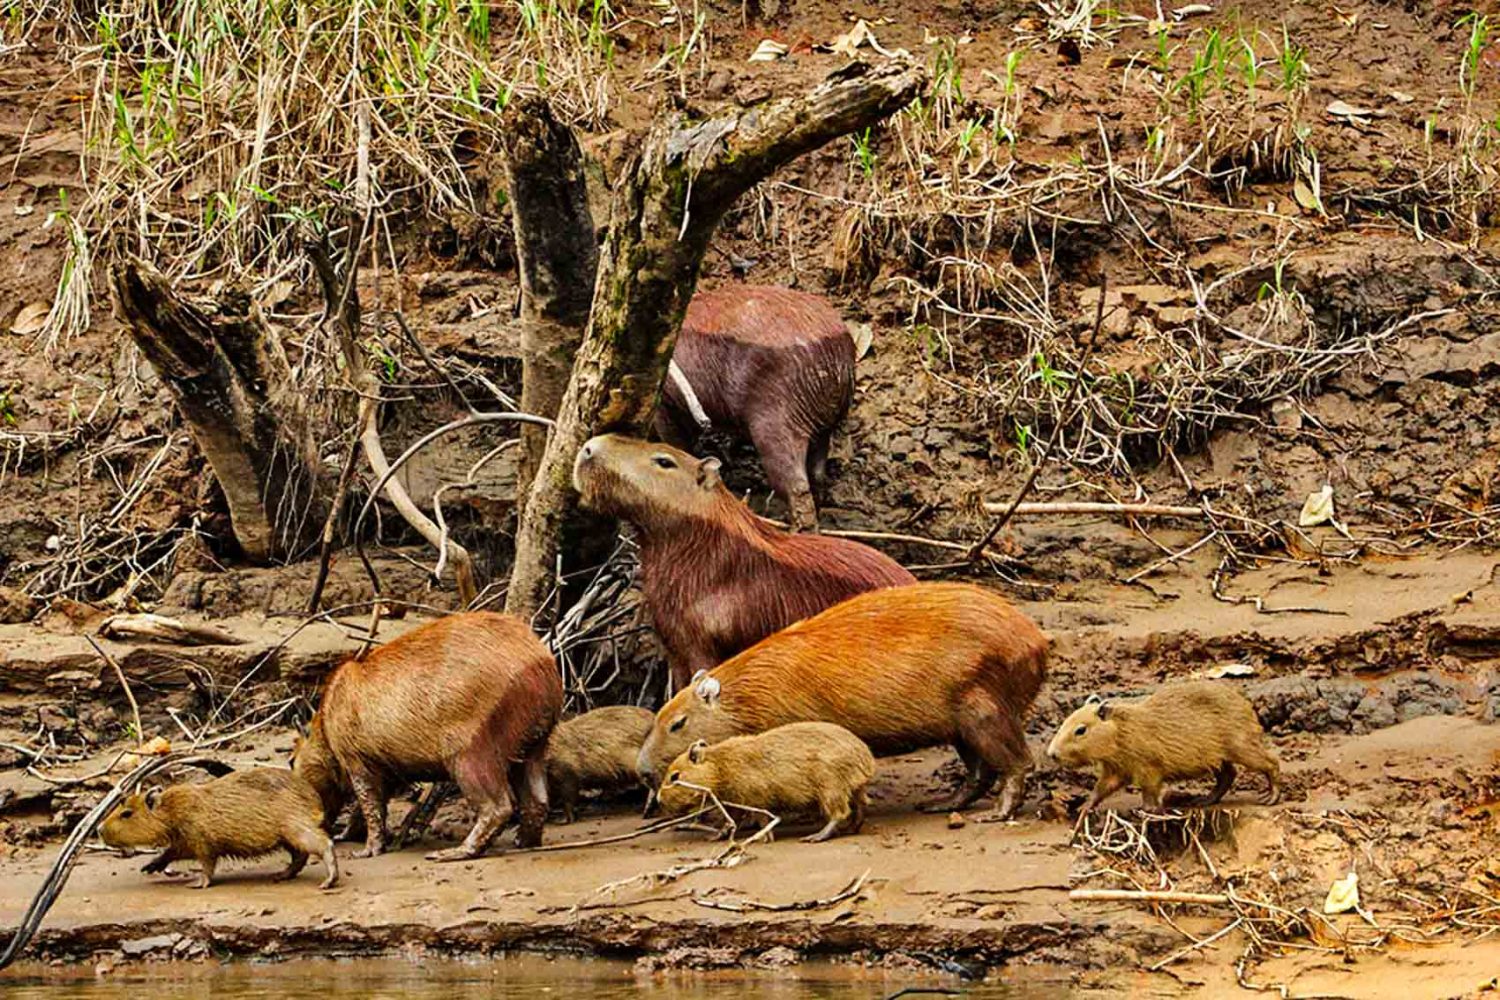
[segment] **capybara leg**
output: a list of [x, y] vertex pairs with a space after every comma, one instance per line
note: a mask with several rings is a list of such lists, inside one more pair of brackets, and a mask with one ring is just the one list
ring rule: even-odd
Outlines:
[[1258, 748], [1258, 753], [1250, 760], [1241, 761], [1242, 766], [1265, 775], [1268, 785], [1267, 790], [1261, 794], [1261, 801], [1267, 805], [1274, 805], [1281, 800], [1280, 768], [1278, 761], [1268, 753]]
[[309, 856], [308, 852], [300, 849], [289, 842], [284, 844], [290, 855], [290, 861], [287, 867], [275, 877], [275, 881], [288, 881], [296, 878], [306, 865]]
[[1208, 794], [1197, 799], [1194, 803], [1201, 807], [1211, 806], [1219, 802], [1232, 788], [1235, 782], [1236, 770], [1234, 764], [1225, 760], [1215, 772], [1215, 786]]
[[834, 836], [837, 830], [847, 824], [851, 814], [850, 796], [840, 793], [824, 794], [820, 801], [821, 814], [827, 819], [826, 825], [815, 834], [802, 838], [804, 842], [810, 843], [823, 842]]
[[206, 889], [211, 885], [216, 866], [216, 857], [209, 856], [197, 858], [201, 869], [199, 879], [189, 884], [191, 889]]
[[383, 785], [379, 776], [374, 772], [362, 767], [356, 769], [351, 767], [349, 771], [349, 779], [366, 826], [366, 846], [351, 855], [356, 858], [374, 857], [384, 853], [386, 846], [386, 802]]
[[932, 813], [954, 811], [965, 809], [989, 790], [998, 774], [973, 748], [961, 743], [956, 748], [967, 769], [965, 777], [958, 790], [950, 797], [919, 806], [920, 811]]
[[182, 857], [173, 848], [166, 848], [140, 868], [143, 873], [151, 874], [164, 872], [170, 863]]
[[[332, 838], [321, 828], [315, 828], [295, 832], [292, 841], [295, 845], [294, 860], [297, 852], [302, 852], [304, 856], [316, 854], [320, 857], [326, 869], [326, 875], [319, 887], [326, 890], [336, 885], [339, 877], [338, 863]], [[296, 873], [289, 868], [286, 877], [290, 878]], [[301, 864], [295, 866], [300, 871]]]
[[562, 822], [567, 825], [576, 821], [576, 810], [579, 793], [577, 782], [568, 778], [559, 780], [549, 792], [549, 796], [562, 813]]
[[862, 828], [866, 817], [867, 807], [867, 791], [863, 788], [858, 788], [852, 794], [850, 800], [851, 814], [845, 831], [850, 834], [858, 834]]
[[1147, 808], [1158, 809], [1163, 807], [1163, 785], [1161, 779], [1148, 779], [1141, 784], [1140, 788], [1144, 804]]
[[429, 854], [428, 860], [449, 861], [473, 858], [482, 854], [493, 838], [511, 817], [514, 810], [510, 785], [501, 756], [490, 739], [478, 738], [453, 763], [450, 772], [463, 794], [478, 811], [476, 822], [461, 846]]
[[804, 843], [817, 843], [826, 841], [833, 837], [840, 826], [847, 819], [847, 815], [830, 818], [824, 827], [817, 832], [802, 838]]
[[1100, 774], [1090, 796], [1081, 809], [1078, 818], [1079, 822], [1111, 795], [1123, 788], [1126, 782], [1123, 776], [1112, 772]]
[[808, 441], [786, 425], [788, 420], [780, 411], [772, 410], [749, 426], [750, 436], [762, 461], [769, 484], [789, 505], [790, 530], [816, 530], [816, 507], [808, 477]]
[[832, 430], [828, 429], [815, 435], [809, 446], [808, 459], [808, 476], [814, 491], [820, 493], [825, 489], [827, 481], [827, 461], [831, 440]]
[[505, 826], [514, 811], [508, 791], [502, 790], [499, 801], [485, 802], [479, 805], [476, 822], [463, 843], [459, 846], [427, 854], [427, 860], [444, 862], [473, 859], [482, 855], [495, 835]]
[[512, 768], [513, 783], [519, 816], [517, 838], [517, 847], [528, 848], [539, 846], [542, 841], [543, 829], [549, 809], [545, 762], [545, 744], [519, 766]]

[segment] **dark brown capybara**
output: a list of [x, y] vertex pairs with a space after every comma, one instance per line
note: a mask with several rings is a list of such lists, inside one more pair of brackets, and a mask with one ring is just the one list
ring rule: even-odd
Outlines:
[[172, 861], [191, 858], [198, 861], [202, 872], [192, 888], [208, 888], [220, 858], [256, 858], [284, 848], [292, 858], [279, 879], [294, 879], [314, 853], [322, 859], [328, 872], [320, 888], [332, 888], [340, 877], [331, 839], [323, 828], [323, 805], [312, 785], [287, 769], [255, 768], [230, 773], [203, 783], [180, 784], [130, 795], [110, 813], [101, 826], [99, 835], [107, 846], [126, 849], [161, 848], [161, 852], [142, 869], [147, 872], [163, 872]]
[[654, 721], [654, 713], [647, 708], [619, 705], [602, 707], [562, 721], [553, 730], [547, 747], [547, 775], [551, 805], [562, 810], [565, 822], [573, 823], [581, 790], [595, 790], [611, 793], [642, 787], [635, 767], [639, 750]]
[[658, 437], [687, 449], [709, 428], [723, 429], [750, 440], [758, 451], [770, 486], [788, 503], [793, 531], [816, 527], [817, 514], [813, 491], [823, 486], [831, 434], [850, 408], [857, 350], [841, 316], [823, 297], [782, 287], [735, 284], [696, 294], [689, 304], [662, 393], [655, 426]]
[[1127, 785], [1137, 786], [1148, 806], [1159, 807], [1164, 803], [1164, 782], [1212, 774], [1217, 779], [1213, 791], [1189, 803], [1202, 806], [1215, 804], [1233, 787], [1237, 766], [1264, 774], [1269, 784], [1262, 800], [1271, 805], [1280, 799], [1279, 762], [1264, 747], [1264, 733], [1250, 700], [1230, 683], [1219, 681], [1169, 683], [1149, 697], [1131, 702], [1109, 702], [1094, 696], [1066, 719], [1047, 748], [1048, 755], [1070, 768], [1095, 767], [1097, 783], [1079, 815], [1079, 822], [1106, 798]]
[[548, 809], [545, 767], [545, 744], [561, 713], [563, 694], [554, 657], [522, 620], [495, 612], [469, 612], [452, 615], [416, 628], [358, 660], [347, 660], [329, 677], [308, 734], [294, 752], [294, 769], [316, 785], [327, 810], [343, 788], [352, 788], [366, 823], [366, 846], [355, 857], [375, 856], [385, 851], [387, 787], [395, 781], [452, 780], [479, 812], [474, 826], [461, 846], [428, 855], [438, 861], [477, 857], [514, 813], [519, 813], [518, 845], [538, 845]]
[[999, 774], [1006, 778], [997, 812], [1007, 818], [1021, 802], [1030, 761], [1024, 733], [1024, 719], [1044, 678], [1049, 641], [1036, 625], [1002, 596], [972, 584], [924, 583], [859, 595], [776, 633], [694, 681], [659, 710], [653, 729], [642, 748], [639, 765], [644, 780], [658, 781], [669, 762], [698, 739], [712, 745], [734, 736], [763, 732], [792, 722], [821, 721], [839, 724], [864, 741], [877, 754], [888, 755], [946, 743], [955, 746], [969, 773], [954, 798], [926, 809], [962, 809], [989, 790]]
[[605, 434], [586, 442], [575, 461], [574, 482], [586, 507], [630, 521], [639, 534], [642, 591], [655, 628], [665, 645], [674, 684], [680, 688], [696, 671], [710, 669], [776, 631], [863, 591], [914, 584], [916, 578], [892, 559], [870, 547], [845, 539], [808, 534], [789, 534], [757, 516], [722, 485], [715, 458], [698, 459], [668, 445]]

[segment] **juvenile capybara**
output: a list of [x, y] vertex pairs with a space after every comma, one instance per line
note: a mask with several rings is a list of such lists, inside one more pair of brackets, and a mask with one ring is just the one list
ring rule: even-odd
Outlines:
[[337, 800], [340, 788], [351, 788], [366, 822], [366, 846], [355, 857], [375, 856], [385, 851], [387, 787], [394, 781], [453, 780], [479, 813], [463, 845], [429, 855], [435, 861], [477, 857], [514, 813], [519, 813], [518, 844], [531, 847], [539, 843], [548, 805], [544, 757], [547, 740], [562, 710], [562, 687], [553, 656], [523, 621], [490, 611], [450, 615], [410, 631], [360, 659], [347, 660], [328, 678], [318, 710], [294, 755], [294, 770], [316, 783], [325, 803]]
[[317, 792], [303, 779], [284, 769], [257, 768], [233, 772], [203, 783], [183, 784], [131, 794], [111, 812], [100, 827], [100, 838], [110, 847], [131, 849], [158, 848], [162, 850], [142, 871], [161, 872], [174, 860], [195, 858], [202, 873], [192, 888], [209, 887], [219, 858], [256, 858], [284, 848], [292, 858], [279, 879], [294, 879], [305, 865], [309, 855], [319, 855], [328, 871], [320, 887], [331, 888], [340, 877], [332, 841], [323, 828], [323, 807]]
[[665, 647], [675, 687], [680, 687], [697, 671], [711, 669], [774, 632], [855, 595], [876, 589], [914, 584], [916, 579], [896, 562], [868, 546], [840, 538], [787, 533], [761, 519], [721, 484], [717, 459], [697, 459], [673, 447], [610, 434], [596, 437], [584, 444], [575, 462], [574, 481], [585, 507], [628, 520], [637, 528], [643, 595], [654, 626]]
[[1069, 716], [1049, 744], [1047, 754], [1069, 768], [1095, 767], [1098, 782], [1079, 815], [1080, 820], [1112, 793], [1130, 784], [1139, 787], [1148, 806], [1162, 806], [1164, 782], [1214, 774], [1217, 783], [1211, 793], [1191, 802], [1199, 806], [1218, 802], [1234, 784], [1236, 765], [1266, 775], [1269, 784], [1262, 800], [1271, 805], [1280, 799], [1279, 763], [1264, 747], [1264, 733], [1251, 703], [1239, 690], [1225, 682], [1203, 681], [1169, 684], [1145, 699], [1132, 702], [1105, 702], [1094, 696]]
[[689, 304], [666, 379], [655, 425], [659, 437], [687, 449], [709, 428], [725, 429], [754, 443], [771, 486], [788, 503], [793, 530], [817, 526], [813, 490], [822, 488], [831, 435], [851, 404], [856, 348], [839, 313], [822, 297], [782, 287], [736, 284], [696, 294]]
[[802, 839], [807, 842], [822, 842], [839, 833], [857, 833], [863, 824], [867, 802], [866, 789], [875, 771], [874, 756], [864, 742], [841, 726], [823, 722], [801, 722], [780, 726], [760, 734], [732, 737], [716, 744], [697, 741], [669, 764], [658, 795], [663, 811], [669, 815], [689, 813], [709, 801], [706, 793], [712, 793], [723, 805], [734, 804], [776, 813], [817, 812], [826, 824], [816, 833]]
[[822, 721], [840, 724], [883, 756], [946, 743], [954, 745], [969, 771], [963, 785], [951, 800], [927, 808], [962, 809], [989, 790], [999, 773], [1007, 777], [997, 811], [1009, 817], [1020, 803], [1030, 762], [1022, 723], [1044, 678], [1049, 640], [1028, 618], [998, 594], [970, 584], [925, 583], [861, 594], [773, 635], [692, 682], [661, 709], [639, 756], [642, 775], [658, 780], [668, 763], [699, 738], [712, 745], [734, 736], [758, 733], [793, 722]]
[[636, 767], [639, 750], [654, 721], [654, 712], [641, 707], [622, 705], [603, 707], [560, 722], [552, 732], [547, 748], [546, 765], [550, 803], [564, 812], [564, 822], [573, 823], [580, 791], [595, 790], [611, 793], [642, 787]]

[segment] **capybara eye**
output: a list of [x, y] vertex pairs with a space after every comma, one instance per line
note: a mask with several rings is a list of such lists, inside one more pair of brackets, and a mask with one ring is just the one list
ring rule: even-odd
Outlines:
[[1085, 726], [1079, 726], [1075, 731], [1075, 736], [1081, 736], [1086, 733], [1087, 727]]
[[675, 732], [681, 730], [685, 724], [686, 720], [685, 716], [674, 721], [669, 727], [669, 732]]
[[654, 456], [653, 462], [660, 468], [669, 470], [677, 467], [676, 462], [670, 457], [662, 455]]

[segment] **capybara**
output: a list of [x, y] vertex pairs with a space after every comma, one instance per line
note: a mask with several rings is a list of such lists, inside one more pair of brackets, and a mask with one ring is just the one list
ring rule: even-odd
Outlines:
[[[385, 850], [388, 787], [395, 781], [453, 780], [479, 814], [463, 845], [429, 855], [435, 861], [477, 857], [514, 813], [519, 813], [518, 844], [531, 847], [539, 844], [548, 806], [544, 757], [547, 739], [562, 710], [562, 687], [553, 656], [523, 621], [491, 611], [453, 614], [412, 630], [361, 658], [346, 661], [329, 677], [308, 734], [294, 753], [294, 769], [311, 780], [351, 788], [366, 822], [366, 845], [355, 857], [376, 856]], [[325, 803], [335, 800], [338, 792], [319, 788]]]
[[586, 507], [628, 520], [637, 528], [643, 595], [655, 628], [665, 647], [675, 687], [680, 687], [697, 671], [711, 669], [769, 635], [861, 592], [916, 583], [914, 577], [896, 562], [872, 548], [845, 539], [784, 532], [760, 518], [722, 486], [715, 458], [697, 459], [675, 448], [612, 434], [595, 437], [582, 447], [575, 463], [574, 481]]
[[332, 842], [323, 828], [324, 814], [321, 800], [310, 784], [287, 769], [257, 768], [238, 771], [201, 783], [180, 784], [131, 794], [109, 814], [100, 827], [100, 838], [110, 847], [130, 849], [161, 848], [161, 852], [142, 869], [147, 872], [162, 872], [174, 860], [193, 858], [199, 863], [202, 872], [192, 888], [208, 888], [220, 858], [256, 858], [284, 848], [292, 858], [279, 879], [295, 878], [312, 854], [320, 856], [327, 870], [321, 888], [333, 887], [340, 876]]
[[822, 488], [831, 434], [847, 412], [852, 396], [856, 349], [841, 316], [823, 297], [783, 287], [736, 284], [696, 294], [689, 304], [662, 393], [655, 425], [658, 436], [671, 443], [689, 449], [703, 432], [716, 427], [750, 439], [759, 454], [771, 487], [788, 503], [793, 530], [815, 528], [817, 512], [812, 490]]
[[840, 724], [883, 756], [945, 743], [954, 745], [969, 772], [953, 799], [926, 808], [963, 809], [989, 790], [999, 773], [1007, 777], [997, 811], [1009, 817], [1020, 803], [1030, 762], [1023, 729], [1024, 718], [1044, 678], [1049, 641], [1037, 626], [1002, 596], [978, 586], [952, 583], [925, 583], [861, 594], [774, 634], [691, 683], [660, 710], [639, 757], [641, 774], [658, 780], [668, 763], [699, 738], [712, 745], [734, 736], [762, 732], [791, 722], [822, 721]]
[[603, 707], [560, 722], [552, 732], [547, 748], [546, 765], [550, 803], [563, 811], [565, 823], [573, 822], [581, 790], [597, 790], [613, 793], [641, 787], [636, 765], [640, 748], [654, 723], [654, 713], [647, 708], [621, 705]]
[[1199, 681], [1168, 684], [1147, 698], [1132, 702], [1107, 702], [1094, 696], [1067, 718], [1047, 748], [1047, 754], [1071, 769], [1094, 765], [1098, 782], [1080, 813], [1079, 821], [1111, 794], [1129, 784], [1139, 787], [1148, 806], [1162, 806], [1164, 782], [1213, 774], [1217, 783], [1210, 794], [1191, 801], [1198, 806], [1217, 803], [1234, 784], [1236, 765], [1266, 775], [1269, 785], [1262, 800], [1271, 805], [1280, 799], [1279, 763], [1264, 747], [1264, 733], [1251, 703], [1238, 689], [1225, 682]]
[[802, 839], [807, 842], [823, 842], [838, 833], [857, 833], [863, 824], [867, 803], [866, 788], [874, 773], [874, 757], [864, 742], [841, 726], [824, 722], [800, 722], [783, 725], [758, 734], [733, 737], [712, 745], [699, 739], [669, 764], [658, 795], [665, 814], [687, 814], [707, 802], [709, 791], [724, 805], [735, 804], [776, 813], [818, 812], [826, 824], [816, 833]]

